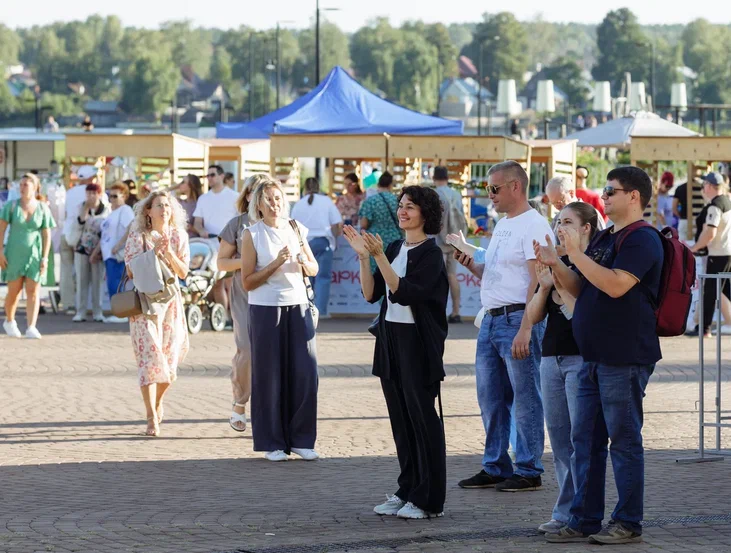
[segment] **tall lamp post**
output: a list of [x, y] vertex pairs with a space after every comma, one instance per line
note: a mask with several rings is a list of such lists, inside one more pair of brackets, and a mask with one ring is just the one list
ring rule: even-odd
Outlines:
[[280, 25], [285, 24], [294, 23], [290, 20], [279, 20], [276, 24], [275, 43], [276, 41], [275, 50], [276, 78], [276, 108], [279, 109], [280, 107], [280, 85], [281, 81], [280, 58]]
[[639, 46], [651, 46], [651, 70], [650, 87], [652, 99], [652, 103], [653, 111], [655, 111], [655, 105], [657, 101], [656, 96], [656, 49], [656, 38], [654, 34], [651, 41], [636, 42], [635, 44]]
[[[483, 65], [484, 43], [481, 38], [479, 45], [478, 70], [478, 77], [479, 81], [477, 103], [478, 101], [478, 128], [477, 133], [479, 137], [482, 133], [482, 99], [483, 83], [485, 76], [483, 73]], [[495, 36], [487, 39], [492, 42], [497, 42], [500, 38], [499, 36]], [[489, 123], [488, 125], [488, 135], [490, 134]], [[488, 121], [490, 118], [490, 114], [488, 110]]]
[[[315, 86], [319, 85], [321, 79], [320, 70], [320, 11], [339, 11], [339, 8], [320, 8], [319, 0], [316, 0], [316, 10], [315, 33]], [[320, 173], [320, 158], [315, 158], [315, 175], [319, 181]]]

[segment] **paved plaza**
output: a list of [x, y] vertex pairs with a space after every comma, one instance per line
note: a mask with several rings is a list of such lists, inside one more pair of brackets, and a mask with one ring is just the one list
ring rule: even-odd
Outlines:
[[[45, 315], [38, 324], [45, 337], [40, 342], [0, 337], [0, 552], [270, 552], [293, 553], [479, 552], [592, 551], [600, 546], [545, 544], [534, 528], [549, 518], [556, 492], [549, 444], [544, 459], [546, 472], [542, 491], [516, 494], [457, 488], [458, 480], [478, 472], [484, 435], [475, 396], [474, 361], [476, 330], [471, 324], [452, 326], [445, 359], [448, 376], [442, 388], [447, 442], [448, 492], [444, 518], [427, 521], [405, 521], [373, 515], [371, 507], [395, 491], [398, 464], [378, 380], [369, 375], [373, 344], [364, 320], [323, 320], [318, 341], [320, 374], [318, 443], [322, 461], [269, 463], [253, 452], [250, 430], [239, 436], [226, 423], [230, 409], [229, 363], [233, 353], [233, 334], [205, 331], [191, 338], [191, 350], [167, 399], [161, 438], [144, 438], [144, 412], [136, 377], [127, 325], [72, 324], [69, 316]], [[644, 434], [647, 456], [645, 543], [612, 549], [630, 552], [731, 552], [731, 461], [680, 465], [675, 459], [696, 457], [698, 429], [698, 380], [697, 341], [678, 337], [663, 341], [664, 356], [648, 388]], [[724, 369], [723, 394], [731, 395], [731, 370]], [[723, 340], [725, 366], [730, 365], [731, 337]], [[607, 502], [611, 507], [616, 497], [610, 469]], [[715, 385], [707, 385], [708, 409], [713, 405]]]

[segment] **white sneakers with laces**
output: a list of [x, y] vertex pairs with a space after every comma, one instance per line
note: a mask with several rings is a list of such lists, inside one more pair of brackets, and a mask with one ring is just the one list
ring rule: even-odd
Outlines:
[[9, 321], [6, 319], [3, 324], [3, 329], [7, 335], [14, 338], [18, 338], [22, 337], [22, 335], [15, 320]]
[[270, 461], [275, 462], [287, 461], [288, 457], [283, 450], [274, 450], [276, 451], [265, 452], [265, 458]]
[[441, 517], [445, 514], [443, 512], [437, 513], [431, 513], [423, 510], [419, 508], [412, 503], [408, 501], [397, 513], [398, 518], [411, 519], [419, 519], [436, 518]]
[[314, 449], [310, 449], [292, 448], [291, 452], [299, 456], [306, 461], [310, 461], [319, 459], [319, 455]]
[[376, 506], [373, 510], [377, 515], [383, 515], [396, 516], [401, 508], [403, 508], [407, 503], [395, 495], [390, 496], [386, 495], [386, 502]]
[[72, 322], [85, 322], [87, 319], [85, 314], [81, 312], [79, 312], [73, 317]]

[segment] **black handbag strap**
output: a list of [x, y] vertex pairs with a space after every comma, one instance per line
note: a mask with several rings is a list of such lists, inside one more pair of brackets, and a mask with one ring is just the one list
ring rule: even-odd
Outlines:
[[[304, 255], [305, 251], [304, 243], [299, 227], [297, 223], [294, 219], [290, 219], [289, 223], [292, 228], [297, 236], [302, 254]], [[308, 300], [313, 301], [314, 297], [314, 291], [310, 281], [307, 277], [304, 272], [304, 268], [301, 266], [301, 272], [304, 284], [305, 284]]]
[[400, 228], [396, 217], [391, 210], [389, 205], [384, 196], [382, 196], [382, 193], [379, 193], [378, 196], [383, 202], [386, 206], [389, 214], [392, 220], [392, 221], [399, 232], [400, 232]]

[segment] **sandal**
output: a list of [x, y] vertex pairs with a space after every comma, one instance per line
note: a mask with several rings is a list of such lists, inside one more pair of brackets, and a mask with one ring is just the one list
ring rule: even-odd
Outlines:
[[[156, 437], [160, 435], [160, 431], [156, 417], [147, 417], [148, 427], [146, 430], [144, 435], [150, 437]], [[149, 425], [150, 421], [154, 421], [151, 429]]]
[[[229, 423], [232, 429], [237, 432], [245, 432], [247, 424], [245, 412], [240, 414], [232, 411], [229, 421]], [[240, 404], [235, 402], [231, 405], [234, 407], [246, 407], [246, 404]], [[237, 424], [241, 425], [243, 426], [237, 426]]]

